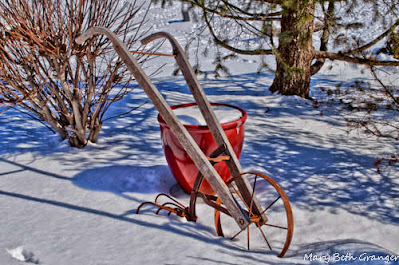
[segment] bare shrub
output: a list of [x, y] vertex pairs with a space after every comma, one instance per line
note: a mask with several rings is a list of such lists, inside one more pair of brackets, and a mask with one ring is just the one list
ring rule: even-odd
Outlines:
[[[0, 0], [0, 104], [26, 109], [34, 116], [46, 123], [64, 139], [68, 139], [71, 146], [81, 148], [87, 145], [88, 141], [95, 142], [101, 129], [105, 114], [111, 104], [119, 100], [129, 92], [131, 76], [105, 37], [94, 38], [81, 45], [75, 44], [75, 39], [89, 28], [96, 26], [112, 29], [131, 50], [136, 42], [146, 33], [143, 29], [145, 16], [137, 19], [141, 7], [134, 3], [129, 4], [121, 0]], [[147, 58], [140, 57], [141, 62]]]

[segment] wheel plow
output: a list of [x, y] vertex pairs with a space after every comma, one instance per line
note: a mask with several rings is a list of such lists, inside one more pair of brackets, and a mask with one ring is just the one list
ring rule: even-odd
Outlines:
[[[200, 110], [203, 117], [218, 147], [209, 156], [205, 155], [191, 136], [160, 93], [150, 80], [132, 54], [110, 29], [95, 27], [82, 34], [76, 41], [82, 43], [96, 35], [105, 35], [112, 43], [115, 50], [135, 78], [139, 85], [143, 89], [184, 149], [195, 164], [199, 171], [191, 192], [189, 206], [186, 206], [167, 194], [158, 194], [153, 202], [143, 202], [137, 209], [137, 214], [146, 206], [155, 207], [157, 215], [161, 211], [167, 211], [168, 215], [173, 214], [194, 222], [197, 220], [196, 209], [197, 198], [201, 198], [209, 207], [213, 207], [216, 231], [219, 236], [226, 236], [222, 228], [222, 224], [226, 218], [233, 219], [237, 227], [237, 232], [230, 236], [233, 239], [244, 233], [247, 237], [247, 248], [250, 249], [250, 239], [254, 233], [250, 231], [250, 227], [255, 227], [257, 234], [262, 240], [267, 249], [275, 251], [280, 258], [286, 254], [292, 240], [294, 224], [290, 203], [282, 188], [271, 178], [267, 175], [255, 172], [243, 172], [241, 165], [216, 116], [181, 46], [171, 34], [163, 32], [153, 34], [143, 39], [142, 44], [147, 44], [157, 39], [167, 39], [172, 47], [172, 54], [155, 54], [174, 57]], [[219, 163], [225, 163], [232, 177], [227, 182], [223, 181], [219, 174], [213, 166]], [[199, 191], [205, 178], [216, 194], [207, 194]]]

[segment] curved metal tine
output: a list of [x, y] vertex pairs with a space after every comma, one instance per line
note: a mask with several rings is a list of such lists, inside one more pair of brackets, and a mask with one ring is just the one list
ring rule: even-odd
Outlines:
[[160, 214], [159, 213], [161, 209], [164, 210], [168, 211], [169, 212], [168, 215], [170, 215], [170, 213], [174, 213], [177, 214], [177, 210], [175, 208], [167, 207], [169, 206], [160, 205], [158, 210], [157, 210], [156, 214]]
[[[155, 207], [159, 208], [156, 212], [157, 215], [161, 209], [166, 210], [173, 213], [177, 213], [176, 209], [164, 205], [160, 205], [152, 202], [144, 202], [146, 203], [142, 203], [136, 211], [137, 215], [141, 207], [148, 204], [150, 205], [157, 206]], [[168, 204], [170, 203], [165, 203]]]
[[[184, 208], [182, 208], [178, 205], [174, 203], [170, 202], [165, 202], [167, 203], [162, 204], [156, 212], [157, 216], [161, 210], [166, 210], [170, 212], [171, 212], [169, 209], [169, 208], [172, 209], [172, 208], [168, 207], [165, 206], [170, 205], [172, 205], [176, 207], [178, 208], [176, 209], [184, 210]], [[177, 211], [177, 210], [173, 208], [173, 210], [174, 210], [173, 212], [178, 212]]]
[[[162, 205], [156, 203], [150, 202], [145, 202], [141, 204], [140, 204], [136, 211], [136, 214], [139, 214], [140, 209], [145, 205], [152, 205], [158, 208], [159, 208], [156, 212], [157, 215], [161, 209], [166, 210], [172, 213], [177, 213], [176, 209], [167, 206], [165, 205], [170, 204], [178, 207], [178, 206], [172, 203], [166, 203]], [[181, 209], [180, 206], [179, 209]]]
[[157, 203], [157, 200], [162, 196], [166, 197], [171, 200], [177, 204], [182, 208], [185, 208], [185, 205], [184, 205], [169, 195], [164, 193], [161, 193], [157, 195], [155, 199], [155, 203]]
[[144, 202], [140, 204], [136, 211], [136, 214], [139, 214], [140, 209], [145, 205], [152, 205], [158, 207], [159, 207], [161, 206], [157, 204], [152, 202]]

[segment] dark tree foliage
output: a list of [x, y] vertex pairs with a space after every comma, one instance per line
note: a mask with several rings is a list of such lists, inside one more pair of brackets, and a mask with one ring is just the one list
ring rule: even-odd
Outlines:
[[[201, 14], [199, 20], [203, 22], [216, 45], [236, 54], [259, 56], [274, 56], [276, 61], [275, 78], [269, 90], [286, 95], [298, 95], [305, 98], [309, 97], [309, 86], [312, 75], [316, 74], [323, 66], [327, 60], [337, 60], [369, 66], [398, 66], [398, 42], [397, 31], [399, 23], [398, 17], [399, 13], [396, 0], [345, 0], [335, 0], [331, 1], [321, 0], [302, 0], [298, 1], [286, 0], [157, 0], [164, 5], [172, 2], [184, 2], [189, 4]], [[373, 53], [373, 49], [386, 45], [386, 51], [396, 55], [385, 60], [378, 59]], [[371, 21], [380, 25], [380, 31], [371, 36], [359, 33], [363, 30], [367, 34], [367, 26]], [[217, 68], [224, 70], [222, 63], [224, 58], [217, 53], [216, 64]], [[261, 67], [271, 68], [262, 59]]]
[[[205, 38], [210, 35], [216, 47], [215, 60], [215, 70], [229, 72], [223, 61], [239, 54], [259, 57], [261, 62], [259, 72], [265, 69], [275, 71], [275, 77], [269, 90], [286, 95], [298, 95], [304, 98], [309, 98], [311, 78], [329, 61], [341, 61], [350, 63], [354, 66], [361, 65], [363, 70], [369, 70], [375, 82], [356, 82], [353, 86], [346, 88], [345, 101], [350, 103], [352, 113], [346, 117], [351, 129], [361, 129], [370, 134], [399, 141], [399, 86], [381, 77], [398, 71], [399, 61], [399, 6], [397, 0], [302, 0], [298, 1], [288, 0], [157, 0], [164, 5], [178, 2], [191, 5], [193, 14], [197, 14], [197, 21], [203, 25], [193, 38]], [[265, 58], [272, 55], [275, 59], [275, 66], [270, 66]], [[202, 52], [206, 55], [210, 49], [208, 44]], [[223, 49], [232, 54], [221, 53]]]

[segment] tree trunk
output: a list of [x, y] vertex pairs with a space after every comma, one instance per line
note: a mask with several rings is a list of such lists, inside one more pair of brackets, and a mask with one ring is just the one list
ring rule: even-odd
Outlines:
[[76, 136], [71, 136], [68, 138], [69, 142], [69, 143], [71, 147], [75, 147], [80, 148], [80, 149], [85, 147], [87, 145], [85, 144], [80, 143]]
[[90, 134], [88, 139], [93, 143], [96, 143], [97, 141], [97, 139], [102, 127], [102, 121], [101, 123], [97, 120], [96, 120], [93, 127], [91, 128], [90, 129]]
[[309, 98], [309, 90], [311, 74], [311, 66], [313, 58], [313, 51], [312, 38], [314, 17], [313, 17], [315, 6], [314, 0], [303, 0], [296, 1], [286, 6], [283, 12], [281, 24], [281, 33], [279, 37], [279, 46], [277, 50], [276, 59], [277, 65], [276, 74], [273, 83], [270, 88], [270, 91], [275, 92], [277, 91], [284, 95], [297, 95], [305, 98]]

